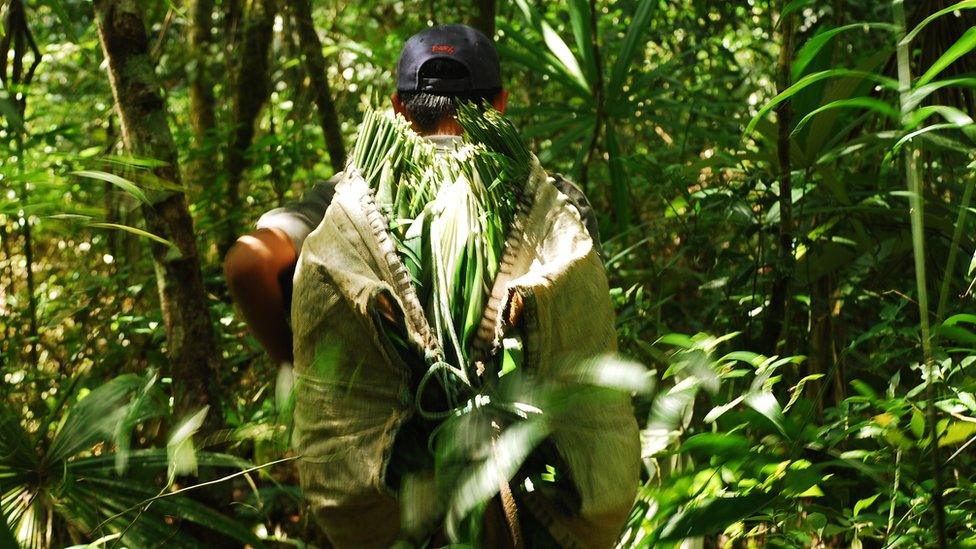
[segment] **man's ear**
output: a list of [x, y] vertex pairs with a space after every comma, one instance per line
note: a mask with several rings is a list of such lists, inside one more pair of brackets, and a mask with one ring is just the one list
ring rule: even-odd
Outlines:
[[504, 114], [507, 105], [508, 95], [508, 91], [503, 88], [492, 102], [492, 106], [499, 112]]
[[394, 92], [391, 98], [393, 108], [395, 112], [402, 115], [406, 118], [406, 114], [404, 106], [398, 94], [398, 92]]

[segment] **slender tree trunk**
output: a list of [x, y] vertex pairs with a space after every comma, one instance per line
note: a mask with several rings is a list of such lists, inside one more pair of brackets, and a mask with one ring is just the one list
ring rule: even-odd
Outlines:
[[298, 32], [304, 67], [314, 92], [314, 96], [333, 171], [344, 170], [346, 155], [340, 125], [327, 74], [327, 66], [322, 51], [322, 45], [314, 26], [310, 0], [289, 0], [288, 5], [292, 13]]
[[[30, 223], [30, 215], [25, 211], [22, 227], [22, 233], [24, 240], [24, 254], [26, 265], [26, 289], [28, 293], [28, 322], [30, 346], [29, 354], [31, 362], [35, 367], [40, 365], [38, 348], [40, 344], [38, 321], [36, 286], [34, 278], [34, 249], [32, 231]], [[21, 134], [17, 134], [16, 139], [17, 163], [18, 173], [23, 173], [23, 139]], [[25, 180], [22, 185], [21, 199], [26, 206], [29, 191], [27, 182]]]
[[197, 189], [203, 188], [206, 183], [205, 179], [212, 175], [208, 168], [212, 163], [212, 147], [207, 143], [215, 127], [215, 100], [210, 59], [210, 51], [212, 44], [211, 28], [212, 24], [213, 0], [192, 0], [190, 7], [191, 21], [188, 38], [189, 53], [191, 58], [189, 79], [190, 121], [193, 138], [193, 152], [187, 172], [190, 188]]
[[[825, 275], [811, 283], [810, 290], [811, 327], [808, 337], [807, 352], [808, 360], [807, 375], [820, 374], [826, 376], [816, 382], [806, 384], [806, 396], [815, 403], [820, 420], [825, 408], [838, 404], [846, 398], [845, 391], [846, 385], [843, 359], [837, 351], [836, 341], [841, 341], [834, 322], [835, 316], [835, 307], [837, 303], [832, 275]], [[827, 390], [823, 388], [825, 383], [830, 385], [829, 399]]]
[[238, 49], [233, 94], [232, 135], [226, 158], [227, 181], [225, 198], [226, 202], [225, 229], [219, 251], [223, 256], [237, 238], [241, 202], [240, 195], [240, 186], [243, 174], [249, 164], [247, 153], [255, 133], [255, 125], [262, 108], [270, 94], [270, 54], [276, 8], [275, 0], [254, 0], [247, 15], [242, 44]]
[[481, 31], [489, 37], [493, 37], [495, 32], [496, 0], [475, 0], [475, 14], [471, 21], [471, 25]]
[[[16, 293], [16, 289], [15, 278], [13, 268], [13, 257], [10, 242], [10, 234], [7, 230], [6, 219], [0, 225], [0, 252], [2, 252], [2, 262], [7, 274], [7, 284], [6, 288], [0, 288], [3, 294], [0, 298], [0, 311], [3, 315], [7, 314], [6, 302], [8, 296], [13, 297]], [[4, 320], [4, 341], [0, 348], [0, 356], [6, 356], [6, 355], [14, 341], [15, 329], [9, 317]]]
[[[142, 206], [147, 230], [171, 242], [173, 247], [152, 243], [152, 254], [166, 332], [176, 410], [183, 413], [215, 401], [216, 390], [213, 380], [217, 365], [215, 340], [204, 288], [192, 221], [184, 194], [171, 192], [155, 197], [151, 205]], [[165, 105], [158, 91], [139, 0], [95, 0], [94, 7], [99, 36], [108, 66], [109, 78], [120, 123], [121, 136], [126, 147], [132, 154], [162, 160], [166, 164], [155, 169], [155, 176], [177, 184], [181, 182], [176, 149], [167, 123]]]
[[[945, 526], [945, 514], [943, 494], [942, 464], [939, 447], [938, 412], [936, 408], [936, 393], [934, 385], [937, 381], [935, 361], [933, 353], [929, 316], [929, 308], [925, 256], [924, 209], [925, 205], [923, 185], [920, 176], [918, 162], [918, 152], [910, 140], [904, 147], [906, 181], [909, 194], [909, 212], [911, 227], [922, 352], [925, 368], [925, 385], [927, 428], [930, 437], [928, 450], [930, 454], [933, 481], [932, 494], [935, 533], [938, 547], [943, 549], [948, 547]], [[911, 45], [903, 42], [906, 34], [906, 16], [903, 0], [895, 0], [892, 4], [893, 19], [898, 29], [897, 36], [899, 40], [896, 53], [901, 112], [903, 120], [911, 113], [908, 97], [912, 90]]]
[[[580, 167], [579, 178], [579, 184], [584, 193], [589, 192], [589, 169], [591, 164], [598, 152], [601, 136], [605, 123], [604, 82], [603, 84], [602, 56], [598, 40], [599, 36], [596, 30], [597, 13], [595, 1], [591, 0], [589, 4], [592, 41], [590, 46], [597, 69], [593, 86], [593, 101], [595, 108], [593, 131], [587, 149], [585, 158]], [[614, 207], [618, 228], [622, 229], [629, 219], [626, 211], [622, 211], [623, 206], [622, 201], [616, 201], [620, 197], [615, 194]]]
[[[30, 85], [35, 71], [40, 62], [41, 55], [28, 25], [22, 0], [12, 0], [8, 8], [3, 35], [0, 39], [0, 78], [7, 87], [26, 89]], [[28, 332], [30, 361], [35, 366], [39, 365], [38, 347], [39, 339], [37, 304], [34, 276], [33, 243], [30, 215], [25, 213], [24, 222], [21, 228], [24, 241], [24, 253], [26, 264], [26, 283], [28, 295]], [[8, 131], [12, 129], [16, 162], [16, 170], [19, 175], [24, 173], [24, 135], [26, 131], [23, 120], [26, 109], [26, 90], [14, 95], [14, 101], [19, 120], [16, 124], [8, 124]], [[29, 189], [28, 183], [25, 179], [21, 184], [20, 198], [27, 212]], [[25, 71], [25, 58], [29, 52], [33, 54], [33, 61]], [[8, 59], [10, 59], [10, 70], [8, 74]]]
[[[772, 355], [778, 353], [778, 344], [781, 339], [785, 340], [782, 353], [789, 354], [790, 345], [788, 329], [790, 284], [793, 272], [794, 257], [793, 246], [793, 224], [792, 211], [791, 144], [790, 137], [792, 121], [792, 102], [788, 100], [780, 103], [776, 110], [778, 127], [777, 154], [779, 166], [779, 195], [780, 221], [778, 234], [779, 246], [779, 256], [773, 282], [769, 307], [764, 326], [762, 339], [765, 350]], [[777, 67], [777, 91], [781, 92], [790, 86], [792, 66], [794, 23], [794, 17], [791, 13], [780, 21], [782, 41]]]

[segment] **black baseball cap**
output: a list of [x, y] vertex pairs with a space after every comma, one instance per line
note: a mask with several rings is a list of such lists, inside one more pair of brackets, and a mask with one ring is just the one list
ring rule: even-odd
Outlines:
[[[499, 56], [492, 40], [480, 31], [463, 24], [453, 24], [430, 28], [414, 35], [404, 43], [397, 67], [397, 90], [402, 91], [418, 91], [442, 95], [452, 95], [460, 93], [496, 90], [501, 87]], [[422, 65], [433, 59], [448, 59], [458, 62], [468, 70], [468, 76], [463, 78], [422, 78], [420, 74]]]

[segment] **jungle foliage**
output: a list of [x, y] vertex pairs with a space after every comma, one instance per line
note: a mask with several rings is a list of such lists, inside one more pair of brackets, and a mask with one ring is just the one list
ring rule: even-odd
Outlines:
[[[511, 98], [508, 114], [545, 167], [579, 183], [598, 211], [622, 355], [628, 360], [603, 366], [633, 390], [643, 449], [643, 485], [619, 544], [624, 547], [713, 546], [912, 547], [976, 545], [973, 449], [976, 433], [976, 242], [972, 219], [976, 161], [976, 1], [568, 0], [559, 1], [227, 0], [146, 1], [0, 0], [0, 498], [0, 546], [319, 545], [316, 530], [304, 515], [289, 443], [289, 401], [276, 391], [276, 369], [235, 314], [220, 267], [222, 252], [264, 212], [341, 169], [366, 105], [386, 101], [402, 41], [426, 25], [463, 21], [495, 33]], [[530, 423], [503, 440], [516, 458], [543, 435]], [[457, 522], [493, 492], [455, 492]], [[482, 466], [465, 473], [461, 489], [476, 487]]]

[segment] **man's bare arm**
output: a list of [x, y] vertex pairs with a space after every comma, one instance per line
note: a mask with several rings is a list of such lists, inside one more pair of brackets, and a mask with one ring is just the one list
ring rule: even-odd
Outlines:
[[240, 237], [227, 253], [224, 262], [224, 269], [230, 292], [252, 333], [273, 359], [279, 362], [291, 362], [293, 358], [292, 335], [287, 322], [287, 306], [282, 284], [293, 272], [298, 257], [292, 241], [284, 231], [273, 228], [264, 228]]

